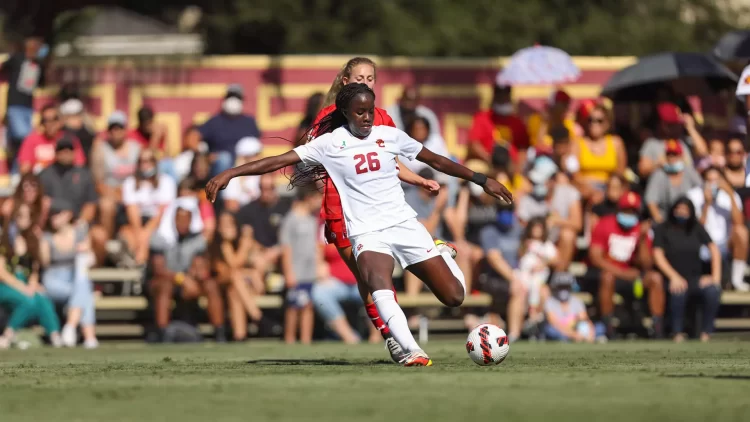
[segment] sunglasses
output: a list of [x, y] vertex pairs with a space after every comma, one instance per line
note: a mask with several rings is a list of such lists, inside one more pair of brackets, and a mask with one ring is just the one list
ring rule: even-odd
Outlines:
[[60, 121], [59, 120], [59, 116], [54, 116], [56, 117], [48, 118], [43, 118], [41, 121], [42, 124], [52, 123]]
[[607, 122], [607, 120], [603, 118], [589, 118], [589, 123], [592, 124], [602, 124]]
[[744, 150], [734, 149], [735, 150], [729, 149], [727, 152], [727, 154], [735, 154], [740, 155], [745, 153], [745, 151]]

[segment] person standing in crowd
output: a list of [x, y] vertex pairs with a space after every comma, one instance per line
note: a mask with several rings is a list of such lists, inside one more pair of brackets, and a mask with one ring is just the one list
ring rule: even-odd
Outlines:
[[140, 143], [127, 137], [127, 120], [125, 114], [120, 111], [115, 111], [108, 119], [108, 126], [105, 139], [95, 141], [92, 153], [91, 170], [99, 197], [99, 221], [107, 235], [107, 239], [112, 239], [115, 232], [117, 213], [122, 211], [122, 188], [126, 179], [134, 175], [141, 149]]
[[159, 227], [150, 240], [150, 290], [154, 304], [155, 323], [159, 331], [160, 340], [164, 340], [171, 318], [172, 299], [176, 296], [183, 301], [193, 301], [204, 295], [208, 299], [207, 311], [210, 323], [214, 326], [214, 337], [217, 342], [226, 342], [223, 300], [217, 283], [211, 277], [210, 266], [207, 257], [207, 243], [202, 234], [202, 223], [200, 219], [197, 200], [193, 198], [181, 198], [172, 204], [164, 213], [164, 217]]
[[44, 294], [40, 282], [40, 258], [39, 241], [30, 206], [18, 203], [9, 220], [4, 223], [0, 241], [0, 305], [10, 308], [11, 312], [8, 324], [0, 338], [0, 350], [8, 348], [13, 343], [15, 332], [20, 329], [25, 328], [28, 323], [35, 319], [43, 326], [53, 346], [58, 347], [63, 346], [60, 334], [60, 324], [52, 302]]
[[[42, 40], [37, 37], [27, 37], [23, 44], [23, 51], [11, 54], [0, 66], [0, 74], [6, 78], [8, 82], [6, 105], [6, 115], [9, 137], [9, 148], [17, 152], [23, 140], [32, 132], [33, 100], [34, 91], [44, 84], [46, 74], [49, 68], [51, 58], [48, 47], [44, 45]], [[9, 154], [10, 158], [15, 154]]]
[[517, 150], [524, 150], [530, 146], [529, 137], [523, 122], [516, 114], [512, 100], [510, 86], [501, 86], [495, 85], [492, 102], [490, 110], [477, 112], [474, 116], [468, 139], [468, 158], [477, 158], [489, 164], [492, 160], [493, 150], [498, 146], [503, 146], [509, 150], [513, 162], [517, 161]]
[[41, 130], [32, 132], [24, 139], [18, 152], [18, 161], [20, 168], [20, 172], [23, 174], [30, 172], [38, 173], [54, 162], [56, 157], [55, 148], [58, 143], [63, 140], [72, 146], [74, 153], [74, 163], [78, 166], [84, 166], [86, 163], [86, 157], [78, 139], [63, 131], [59, 113], [56, 107], [52, 105], [45, 105], [41, 111]]
[[725, 175], [733, 189], [739, 189], [745, 187], [750, 187], [750, 175], [748, 175], [746, 170], [747, 158], [745, 143], [741, 137], [737, 136], [733, 136], [729, 140], [726, 147], [726, 160]]
[[149, 242], [158, 227], [165, 208], [176, 199], [177, 193], [176, 183], [168, 176], [158, 172], [156, 158], [153, 151], [149, 149], [143, 149], [140, 153], [135, 174], [124, 181], [122, 188], [122, 197], [127, 217], [127, 224], [120, 229], [120, 235], [130, 251], [134, 256], [136, 265], [145, 264], [148, 257]]
[[654, 250], [654, 259], [658, 268], [669, 279], [670, 305], [670, 317], [674, 341], [681, 342], [685, 340], [684, 327], [685, 310], [688, 298], [695, 297], [702, 299], [704, 307], [700, 336], [701, 341], [709, 341], [720, 303], [721, 257], [720, 251], [696, 217], [695, 208], [690, 200], [682, 196], [674, 204], [669, 211], [665, 222], [655, 227]]
[[595, 106], [589, 113], [588, 121], [584, 131], [584, 136], [579, 138], [574, 143], [574, 150], [580, 167], [575, 179], [576, 185], [584, 198], [589, 199], [594, 203], [600, 202], [605, 190], [606, 184], [611, 174], [624, 174], [627, 163], [627, 158], [624, 144], [621, 138], [610, 133], [611, 127], [609, 112], [602, 106]]
[[688, 191], [686, 195], [695, 208], [698, 221], [710, 236], [712, 241], [718, 248], [723, 258], [728, 257], [730, 253], [732, 257], [731, 272], [731, 283], [735, 290], [746, 292], [750, 291], [750, 286], [744, 280], [747, 265], [749, 241], [748, 230], [744, 222], [743, 207], [740, 197], [733, 189], [718, 167], [709, 167], [703, 171], [703, 184]]
[[49, 221], [41, 241], [40, 250], [40, 260], [43, 267], [42, 282], [47, 294], [54, 302], [66, 305], [67, 320], [62, 330], [62, 343], [68, 347], [75, 347], [77, 343], [77, 329], [80, 324], [84, 339], [84, 348], [91, 349], [98, 347], [95, 329], [95, 307], [93, 286], [88, 276], [90, 260], [91, 245], [88, 233], [88, 227], [84, 224], [73, 226], [73, 206], [68, 200], [56, 199], [52, 203]]
[[323, 105], [324, 98], [325, 98], [324, 94], [320, 92], [316, 92], [309, 97], [306, 104], [304, 116], [298, 127], [294, 140], [294, 147], [304, 144], [308, 141], [307, 135]]
[[593, 270], [599, 273], [598, 291], [600, 311], [610, 336], [614, 334], [612, 319], [614, 311], [614, 293], [619, 293], [639, 298], [644, 287], [648, 292], [648, 305], [652, 317], [655, 336], [659, 339], [663, 333], [663, 317], [665, 305], [665, 299], [662, 276], [659, 272], [652, 270], [651, 247], [651, 240], [648, 233], [648, 227], [639, 222], [642, 205], [641, 197], [633, 192], [628, 192], [619, 199], [617, 214], [602, 217], [593, 229], [589, 251], [589, 259]]
[[391, 117], [397, 128], [406, 131], [409, 122], [419, 117], [425, 118], [428, 122], [428, 127], [431, 128], [430, 134], [433, 135], [441, 136], [440, 125], [437, 115], [429, 108], [421, 104], [421, 99], [417, 85], [407, 85], [404, 89], [401, 97], [397, 103], [386, 109], [387, 112]]
[[[641, 179], [645, 180], [669, 161], [667, 149], [669, 145], [678, 144], [681, 158], [685, 166], [693, 169], [694, 157], [702, 157], [708, 154], [706, 142], [696, 127], [695, 119], [688, 113], [683, 114], [679, 107], [673, 103], [663, 102], [657, 105], [656, 109], [658, 120], [658, 126], [656, 132], [656, 137], [647, 138], [639, 151], [638, 173]], [[673, 152], [677, 147], [671, 146]]]
[[212, 176], [232, 167], [235, 162], [234, 154], [236, 145], [241, 138], [248, 137], [261, 138], [261, 134], [254, 117], [248, 114], [243, 114], [245, 94], [241, 84], [230, 84], [221, 106], [221, 111], [212, 117], [199, 128], [202, 139], [207, 145], [212, 158]]
[[289, 213], [284, 219], [281, 225], [279, 236], [281, 251], [281, 266], [286, 284], [286, 303], [284, 337], [286, 343], [291, 344], [296, 341], [298, 329], [300, 341], [304, 344], [311, 344], [314, 324], [313, 304], [311, 298], [312, 288], [318, 277], [318, 267], [321, 251], [319, 247], [319, 222], [316, 215], [322, 204], [322, 195], [313, 187], [299, 188], [294, 202]]
[[684, 156], [683, 142], [675, 140], [668, 140], [665, 147], [666, 159], [663, 165], [652, 174], [648, 181], [645, 192], [645, 201], [652, 219], [657, 223], [661, 223], [666, 220], [667, 211], [677, 198], [683, 196], [691, 189], [702, 184], [700, 178], [693, 167], [686, 167]]
[[78, 98], [74, 96], [64, 100], [60, 105], [59, 109], [63, 124], [63, 130], [74, 138], [79, 140], [87, 162], [90, 162], [91, 153], [94, 141], [96, 135], [90, 126], [90, 122], [87, 119], [83, 102]]
[[576, 250], [577, 233], [582, 229], [583, 219], [580, 193], [570, 184], [557, 181], [558, 168], [549, 157], [541, 157], [535, 160], [533, 168], [529, 172], [529, 179], [533, 185], [531, 194], [520, 197], [517, 204], [517, 216], [523, 226], [533, 218], [538, 217], [546, 218], [549, 229], [549, 239], [557, 245], [559, 253], [556, 268], [566, 270], [572, 261]]
[[571, 100], [570, 95], [561, 88], [552, 93], [547, 103], [546, 109], [542, 112], [532, 114], [527, 120], [526, 125], [530, 146], [537, 147], [552, 147], [552, 140], [549, 134], [552, 129], [558, 127], [563, 127], [567, 128], [570, 134], [575, 135], [575, 122], [568, 116]]
[[144, 106], [138, 110], [137, 116], [138, 122], [137, 126], [127, 132], [127, 137], [139, 143], [142, 148], [148, 148], [159, 152], [163, 152], [167, 141], [167, 132], [166, 127], [162, 124], [158, 124], [155, 120], [155, 114], [152, 108], [148, 106]]
[[[260, 195], [259, 183], [260, 181], [260, 176], [249, 176], [247, 177], [233, 179], [228, 185], [226, 189], [223, 193], [224, 205], [225, 209], [231, 212], [236, 212], [243, 206], [257, 199]], [[239, 140], [235, 149], [236, 165], [239, 166], [259, 159], [262, 151], [262, 143], [256, 138], [246, 137]]]
[[282, 197], [278, 194], [272, 173], [260, 176], [260, 195], [258, 199], [242, 207], [236, 214], [238, 225], [248, 225], [252, 227], [256, 249], [251, 257], [252, 277], [258, 280], [264, 280], [268, 270], [278, 264], [281, 256], [281, 249], [279, 245], [279, 227], [284, 217], [290, 210], [292, 201], [286, 197]]

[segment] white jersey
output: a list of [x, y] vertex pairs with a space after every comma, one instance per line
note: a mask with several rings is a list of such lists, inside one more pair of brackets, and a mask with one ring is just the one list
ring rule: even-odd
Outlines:
[[322, 135], [311, 142], [294, 149], [304, 164], [323, 166], [339, 192], [348, 236], [354, 236], [391, 227], [417, 216], [416, 212], [407, 204], [398, 175], [396, 156], [401, 156], [413, 161], [423, 148], [422, 144], [408, 136], [404, 131], [388, 126], [373, 126], [370, 135], [363, 140], [354, 136], [344, 127], [339, 128], [330, 133]]

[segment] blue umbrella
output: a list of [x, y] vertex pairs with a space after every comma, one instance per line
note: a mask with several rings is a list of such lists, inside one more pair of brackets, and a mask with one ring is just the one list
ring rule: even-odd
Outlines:
[[574, 63], [571, 57], [564, 51], [557, 48], [545, 46], [534, 46], [519, 50], [511, 57], [509, 63], [497, 74], [496, 83], [503, 86], [524, 85], [539, 85], [556, 84], [573, 82], [580, 77], [581, 71]]

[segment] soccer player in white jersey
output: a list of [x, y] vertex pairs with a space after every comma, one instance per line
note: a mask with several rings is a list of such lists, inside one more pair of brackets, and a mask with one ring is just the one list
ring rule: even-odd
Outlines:
[[408, 354], [404, 366], [430, 366], [433, 362], [414, 340], [403, 312], [395, 300], [392, 278], [395, 258], [405, 268], [424, 281], [439, 300], [448, 307], [460, 307], [465, 295], [465, 280], [459, 268], [447, 252], [439, 253], [429, 233], [417, 220], [415, 211], [406, 203], [399, 179], [395, 158], [399, 155], [410, 160], [417, 159], [437, 170], [482, 186], [485, 192], [508, 203], [512, 202], [512, 195], [503, 185], [431, 151], [399, 129], [385, 126], [373, 126], [375, 93], [366, 85], [353, 83], [345, 86], [336, 97], [336, 110], [321, 120], [316, 140], [281, 155], [269, 157], [222, 172], [207, 183], [206, 192], [209, 200], [214, 201], [219, 190], [224, 189], [230, 180], [235, 177], [268, 173], [298, 163], [323, 167], [338, 189], [340, 194], [348, 235], [352, 243], [360, 274], [369, 288], [378, 310], [396, 340]]

